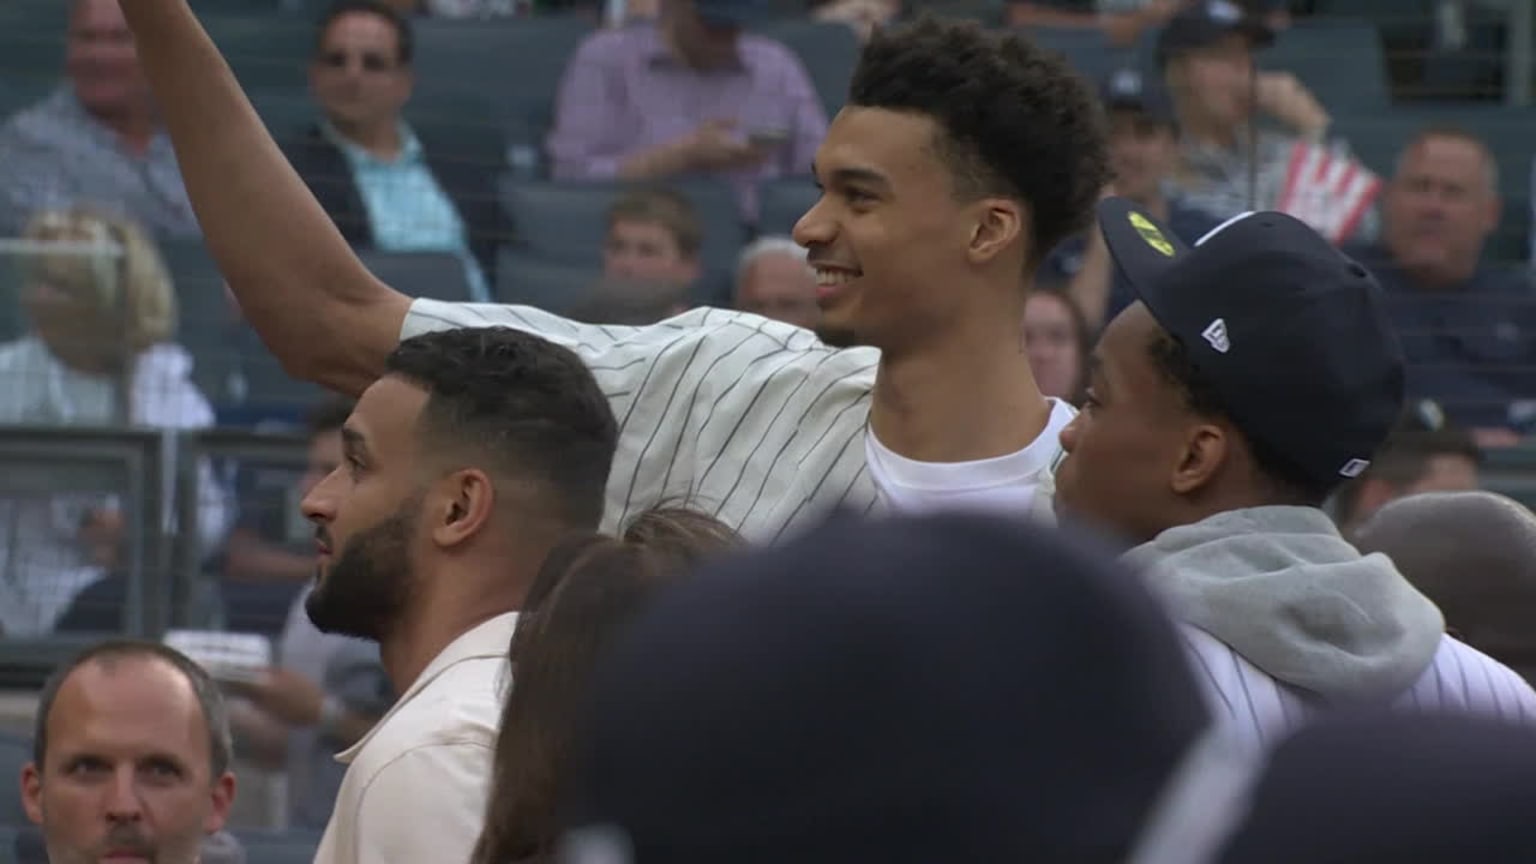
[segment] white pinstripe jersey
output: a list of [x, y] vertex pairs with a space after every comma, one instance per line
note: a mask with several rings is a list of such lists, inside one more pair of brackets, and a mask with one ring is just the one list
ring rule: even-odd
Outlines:
[[[745, 312], [700, 308], [646, 328], [581, 324], [531, 307], [414, 301], [402, 330], [401, 339], [444, 328], [506, 326], [530, 332], [574, 350], [588, 365], [620, 424], [620, 437], [609, 481], [603, 528], [612, 532], [635, 514], [663, 502], [684, 502], [713, 514], [754, 542], [770, 542], [839, 505], [862, 514], [888, 507], [866, 459], [867, 419], [880, 352], [873, 348], [833, 349], [822, 344], [812, 332]], [[1051, 476], [1060, 454], [1054, 425], [1047, 429], [1049, 455], [1017, 481], [1026, 512], [1050, 516]], [[945, 490], [947, 507], [996, 500], [999, 480], [994, 470], [990, 479], [960, 480]], [[955, 464], [957, 478], [976, 478], [978, 462]]]
[[[1315, 698], [1264, 673], [1221, 640], [1193, 626], [1182, 625], [1182, 631], [1198, 679], [1204, 685], [1217, 716], [1245, 745], [1261, 749], [1273, 745], [1324, 707]], [[1396, 710], [1471, 713], [1525, 724], [1536, 723], [1536, 693], [1521, 677], [1502, 664], [1450, 636], [1444, 636], [1432, 660], [1415, 684], [1391, 703]]]

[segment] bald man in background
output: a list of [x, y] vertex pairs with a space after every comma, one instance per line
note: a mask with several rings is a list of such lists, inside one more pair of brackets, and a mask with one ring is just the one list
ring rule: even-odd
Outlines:
[[1420, 493], [1389, 502], [1358, 528], [1354, 542], [1363, 553], [1380, 552], [1391, 558], [1403, 575], [1442, 610], [1450, 634], [1502, 662], [1529, 681], [1536, 681], [1536, 515], [1516, 500], [1486, 491]]

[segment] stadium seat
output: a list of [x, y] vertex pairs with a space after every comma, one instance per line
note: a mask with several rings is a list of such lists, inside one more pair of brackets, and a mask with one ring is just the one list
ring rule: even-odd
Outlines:
[[307, 64], [313, 52], [314, 42], [313, 25], [308, 21], [274, 15], [217, 15], [203, 14], [201, 18], [205, 27], [221, 50], [243, 86], [247, 88], [285, 86], [300, 90], [307, 86]]
[[1374, 24], [1368, 21], [1323, 19], [1303, 19], [1279, 35], [1273, 46], [1258, 55], [1261, 67], [1267, 70], [1290, 71], [1336, 116], [1357, 111], [1383, 110], [1391, 104], [1391, 96], [1381, 38]]
[[159, 244], [175, 283], [180, 310], [177, 342], [193, 356], [193, 380], [213, 405], [220, 422], [246, 426], [264, 419], [287, 419], [298, 417], [321, 396], [319, 387], [291, 378], [230, 305], [221, 273], [200, 240], [184, 238], [163, 238]]
[[[553, 262], [596, 267], [606, 230], [606, 211], [618, 194], [629, 186], [621, 183], [570, 181], [521, 181], [503, 177], [500, 190], [501, 199], [511, 222], [514, 247]], [[706, 268], [729, 268], [748, 234], [740, 221], [738, 205], [732, 187], [720, 181], [691, 180], [672, 184], [690, 199], [705, 230], [701, 257]]]
[[1485, 489], [1511, 497], [1532, 509], [1536, 509], [1536, 445], [1527, 443], [1511, 448], [1490, 448], [1484, 452], [1484, 464], [1481, 471], [1482, 482]]
[[252, 831], [234, 831], [245, 852], [247, 864], [310, 864], [313, 860], [319, 844], [319, 837], [309, 832]]
[[788, 18], [762, 24], [756, 29], [759, 34], [781, 41], [801, 59], [830, 119], [844, 104], [860, 50], [859, 42], [852, 28], [839, 22], [822, 22]]
[[[20, 798], [19, 780], [22, 768], [32, 759], [32, 750], [30, 741], [9, 733], [0, 733], [0, 775], [7, 779], [0, 788], [0, 826], [14, 826], [27, 824], [28, 820]], [[14, 841], [12, 837], [9, 841], [0, 841], [0, 847], [10, 847]]]
[[390, 252], [367, 250], [359, 253], [359, 257], [372, 273], [382, 281], [409, 296], [463, 303], [471, 299], [470, 288], [463, 261], [459, 256], [444, 252]]
[[1136, 63], [1138, 55], [1136, 48], [1122, 48], [1111, 46], [1101, 32], [1095, 28], [1051, 27], [1030, 27], [1023, 31], [1038, 46], [1060, 54], [1073, 69], [1092, 83], [1108, 77], [1114, 71]]
[[441, 127], [479, 125], [503, 136], [541, 170], [544, 136], [552, 124], [557, 87], [572, 53], [591, 30], [591, 22], [580, 16], [554, 16], [501, 22], [441, 20], [426, 19], [415, 22], [417, 80], [410, 113], [414, 122]]
[[759, 234], [790, 235], [795, 224], [819, 199], [821, 193], [811, 180], [790, 178], [764, 184], [761, 190], [759, 229]]
[[0, 5], [0, 80], [8, 84], [40, 79], [53, 80], [62, 72], [64, 59], [64, 47], [67, 22], [67, 4], [51, 0], [4, 0]]
[[556, 314], [568, 314], [585, 299], [590, 288], [601, 276], [601, 268], [549, 261], [523, 251], [504, 247], [498, 253], [496, 294], [499, 302], [534, 306]]

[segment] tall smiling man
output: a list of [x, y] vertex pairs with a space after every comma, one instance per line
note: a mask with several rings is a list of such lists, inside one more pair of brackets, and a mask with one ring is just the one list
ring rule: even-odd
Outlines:
[[816, 175], [825, 193], [794, 229], [819, 274], [822, 336], [746, 313], [702, 308], [648, 328], [587, 326], [524, 307], [413, 301], [376, 280], [356, 259], [275, 147], [184, 0], [124, 0], [210, 249], [251, 322], [290, 372], [352, 393], [368, 386], [399, 339], [435, 330], [501, 324], [533, 332], [574, 349], [589, 364], [620, 422], [620, 442], [607, 492], [606, 527], [664, 499], [689, 499], [755, 540], [770, 540], [834, 505], [911, 511], [960, 506], [1048, 518], [1058, 434], [1073, 415], [1068, 405], [1041, 396], [1030, 371], [1018, 327], [1032, 271], [1046, 252], [1086, 223], [1106, 177], [1103, 127], [1090, 91], [1062, 62], [1013, 33], [986, 32], [971, 24], [928, 20], [877, 35], [863, 51], [845, 109], [835, 118], [816, 158]]

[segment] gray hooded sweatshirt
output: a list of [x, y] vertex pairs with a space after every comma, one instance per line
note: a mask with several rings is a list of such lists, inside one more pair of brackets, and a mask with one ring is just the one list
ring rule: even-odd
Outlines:
[[1126, 562], [1145, 569], [1150, 585], [1165, 600], [1175, 618], [1216, 638], [1271, 678], [1331, 702], [1391, 698], [1409, 689], [1430, 668], [1443, 639], [1444, 621], [1436, 605], [1414, 588], [1382, 554], [1363, 555], [1342, 538], [1329, 516], [1316, 508], [1273, 506], [1224, 512], [1194, 524], [1170, 529], [1126, 554]]

